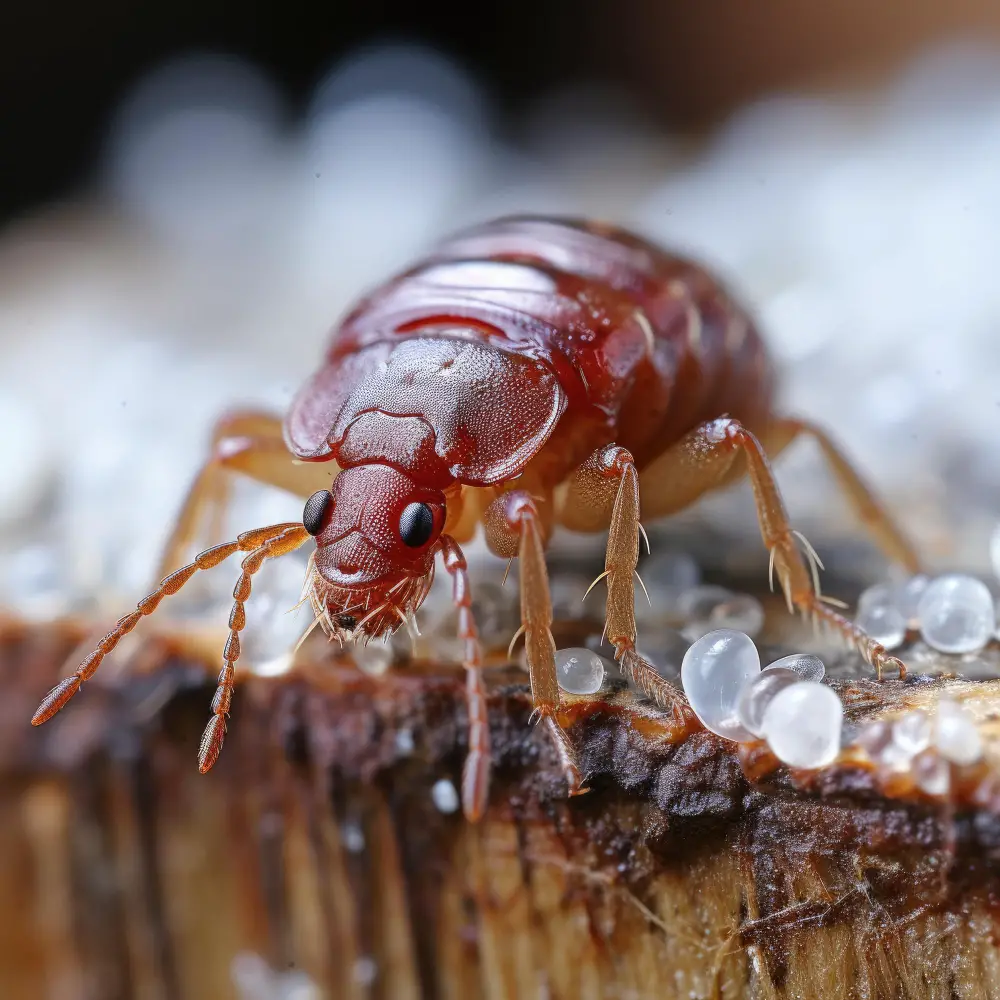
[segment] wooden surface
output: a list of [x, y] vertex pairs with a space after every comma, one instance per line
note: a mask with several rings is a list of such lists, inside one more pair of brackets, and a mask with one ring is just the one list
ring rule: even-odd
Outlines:
[[[78, 636], [70, 626], [44, 628], [10, 622], [0, 632], [0, 674], [6, 695], [0, 706], [0, 996], [68, 1000], [281, 997], [693, 998], [984, 998], [1000, 995], [998, 927], [1000, 824], [994, 804], [957, 808], [887, 799], [858, 768], [835, 767], [804, 782], [777, 770], [750, 784], [732, 745], [701, 732], [677, 747], [662, 742], [656, 710], [622, 690], [568, 706], [593, 791], [567, 803], [547, 743], [527, 724], [530, 708], [522, 674], [503, 668], [492, 677], [492, 730], [498, 757], [491, 811], [478, 829], [434, 806], [430, 788], [442, 778], [458, 783], [464, 746], [461, 680], [452, 668], [413, 667], [374, 680], [322, 649], [284, 679], [249, 678], [240, 686], [226, 745], [216, 770], [203, 778], [194, 763], [215, 669], [162, 638], [148, 637], [135, 668], [103, 686], [93, 682], [55, 721], [36, 731], [26, 721]], [[907, 683], [841, 682], [850, 717], [873, 716], [931, 696], [941, 684], [992, 709], [999, 682], [970, 683], [916, 678]], [[283, 975], [249, 988], [238, 972], [264, 964]]]

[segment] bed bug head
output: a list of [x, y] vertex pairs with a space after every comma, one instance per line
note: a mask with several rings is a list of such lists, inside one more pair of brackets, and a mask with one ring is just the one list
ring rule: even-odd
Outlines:
[[422, 603], [432, 580], [436, 545], [445, 520], [445, 497], [438, 491], [418, 486], [409, 476], [388, 465], [372, 463], [344, 469], [335, 480], [331, 491], [316, 492], [306, 503], [302, 522], [317, 544], [307, 589], [315, 612], [327, 634], [374, 637], [391, 633], [408, 619]]

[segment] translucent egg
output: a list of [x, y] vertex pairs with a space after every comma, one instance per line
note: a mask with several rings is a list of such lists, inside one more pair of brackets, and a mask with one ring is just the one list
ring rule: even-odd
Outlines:
[[894, 595], [893, 588], [888, 584], [884, 582], [880, 582], [866, 588], [859, 596], [857, 606], [859, 612], [870, 605], [882, 605], [892, 603]]
[[667, 550], [650, 556], [642, 562], [639, 568], [644, 581], [651, 590], [655, 586], [658, 592], [667, 591], [674, 599], [680, 594], [698, 586], [701, 581], [701, 571], [697, 562], [688, 553]]
[[460, 805], [458, 793], [454, 784], [449, 779], [441, 779], [432, 786], [431, 793], [432, 800], [436, 808], [442, 813], [449, 814], [456, 812]]
[[781, 658], [771, 663], [766, 667], [764, 672], [777, 668], [782, 668], [794, 671], [802, 680], [821, 681], [825, 675], [825, 666], [821, 658], [812, 654], [803, 654], [792, 654]]
[[758, 736], [763, 736], [762, 722], [766, 709], [777, 693], [790, 685], [803, 681], [801, 676], [795, 671], [779, 666], [773, 666], [764, 670], [744, 686], [737, 707], [737, 720], [748, 730]]
[[681, 672], [682, 684], [692, 709], [706, 728], [720, 736], [736, 741], [750, 741], [754, 735], [737, 720], [737, 706], [744, 686], [760, 673], [759, 655], [751, 637], [736, 630], [722, 629], [711, 632], [695, 641], [684, 655]]
[[893, 603], [906, 622], [908, 628], [919, 628], [919, 602], [930, 581], [930, 577], [924, 574], [917, 574], [897, 585], [893, 593]]
[[860, 728], [854, 742], [869, 753], [875, 759], [892, 740], [892, 728], [891, 724], [883, 720], [863, 724]]
[[932, 734], [932, 729], [930, 719], [925, 712], [917, 710], [909, 712], [896, 721], [892, 727], [892, 742], [911, 756], [918, 754], [930, 745]]
[[753, 595], [736, 593], [725, 588], [712, 585], [704, 585], [689, 590], [680, 597], [677, 604], [677, 612], [688, 621], [681, 630], [685, 638], [692, 642], [714, 630], [725, 628], [736, 630], [751, 636], [757, 635], [763, 626], [764, 618], [763, 606]]
[[990, 541], [990, 556], [993, 569], [996, 576], [1000, 579], [1000, 524], [997, 524], [992, 533]]
[[568, 693], [582, 695], [594, 694], [600, 690], [604, 681], [606, 670], [604, 658], [589, 649], [583, 648], [569, 648], [556, 651], [555, 660], [559, 686]]
[[887, 584], [876, 584], [863, 592], [859, 597], [857, 614], [855, 620], [856, 625], [887, 649], [893, 649], [899, 646], [905, 637], [907, 622], [896, 606], [892, 588]]
[[586, 649], [601, 656], [604, 662], [605, 672], [605, 679], [609, 681], [624, 681], [629, 680], [619, 663], [615, 659], [616, 651], [613, 645], [601, 634], [596, 633], [589, 636], [584, 640]]
[[924, 751], [914, 758], [911, 768], [915, 784], [928, 795], [937, 796], [946, 796], [950, 787], [950, 769], [946, 760], [933, 751]]
[[960, 705], [949, 699], [941, 699], [938, 705], [934, 736], [935, 745], [942, 756], [953, 763], [960, 765], [968, 765], [976, 762], [982, 755], [982, 742], [974, 719], [970, 713]]
[[357, 643], [351, 647], [351, 657], [359, 669], [370, 676], [381, 676], [387, 671], [394, 659], [394, 650], [388, 642], [376, 640], [367, 644]]
[[655, 628], [678, 615], [678, 603], [689, 590], [698, 586], [700, 581], [700, 570], [692, 558], [684, 553], [666, 552], [649, 557], [639, 564], [638, 570], [651, 600], [647, 598], [636, 583], [637, 595], [635, 605], [636, 619], [641, 629]]
[[816, 682], [802, 681], [783, 689], [773, 698], [764, 714], [763, 731], [771, 749], [780, 760], [791, 766], [801, 768], [818, 768], [832, 762], [839, 754], [841, 729], [843, 721], [843, 707], [838, 696], [830, 687]]
[[922, 637], [933, 648], [945, 653], [964, 653], [975, 652], [983, 648], [993, 635], [996, 628], [996, 616], [993, 598], [985, 584], [970, 576], [952, 574], [936, 578], [928, 585], [920, 599], [918, 610]]
[[901, 773], [910, 772], [914, 755], [897, 743], [890, 741], [875, 757], [882, 771], [893, 771]]
[[[578, 574], [561, 573], [553, 575], [550, 581], [550, 593], [553, 621], [571, 621], [584, 619], [589, 611], [583, 598], [592, 579]], [[645, 601], [637, 602], [637, 608]]]

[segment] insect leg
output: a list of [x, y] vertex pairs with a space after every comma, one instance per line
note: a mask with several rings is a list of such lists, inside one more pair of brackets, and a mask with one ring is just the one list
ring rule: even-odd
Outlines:
[[610, 444], [597, 450], [571, 476], [559, 515], [562, 523], [573, 530], [599, 530], [605, 525], [609, 526], [604, 578], [607, 586], [605, 635], [616, 650], [616, 658], [641, 689], [661, 706], [670, 709], [680, 721], [689, 711], [682, 693], [660, 675], [650, 663], [636, 651], [635, 589], [634, 584], [640, 544], [640, 513], [639, 480], [632, 455], [624, 448]]
[[887, 557], [903, 566], [911, 573], [920, 572], [920, 561], [911, 543], [895, 522], [892, 516], [861, 478], [848, 459], [821, 428], [805, 420], [785, 418], [777, 420], [764, 434], [764, 446], [773, 459], [800, 435], [809, 435], [816, 441], [842, 490], [858, 518]]
[[571, 743], [555, 717], [559, 702], [559, 690], [555, 662], [555, 643], [551, 632], [552, 612], [542, 533], [543, 528], [536, 498], [524, 490], [512, 490], [496, 498], [487, 509], [484, 520], [487, 543], [494, 553], [510, 558], [518, 555], [520, 570], [521, 618], [534, 707], [554, 744], [570, 796], [583, 792], [582, 779]]
[[464, 643], [463, 665], [466, 671], [466, 698], [468, 718], [469, 747], [462, 778], [462, 794], [463, 810], [469, 822], [477, 822], [483, 817], [488, 801], [491, 758], [486, 692], [482, 677], [482, 657], [475, 620], [471, 608], [471, 596], [465, 557], [458, 543], [450, 535], [442, 535], [439, 544], [445, 568], [453, 579], [453, 600], [458, 610], [458, 632]]
[[[134, 628], [142, 617], [153, 614], [164, 597], [177, 593], [197, 571], [213, 568], [237, 551], [253, 552], [274, 541], [274, 547], [268, 550], [268, 554], [290, 551], [310, 537], [301, 524], [283, 523], [243, 533], [234, 541], [215, 546], [200, 553], [194, 561], [165, 577], [153, 592], [139, 602], [135, 610], [119, 620], [114, 628], [102, 639], [74, 673], [52, 688], [43, 699], [31, 721], [33, 725], [39, 725], [47, 721], [59, 711], [97, 670], [105, 656], [113, 650], [122, 638]], [[236, 611], [231, 622], [240, 619]]]
[[238, 411], [225, 416], [218, 421], [213, 432], [210, 456], [192, 483], [161, 557], [157, 578], [163, 577], [184, 559], [185, 551], [200, 534], [206, 515], [210, 520], [207, 538], [213, 543], [221, 536], [223, 519], [229, 500], [231, 474], [239, 473], [263, 483], [287, 490], [304, 498], [320, 489], [327, 488], [337, 470], [334, 463], [296, 462], [284, 444], [281, 419], [271, 414], [253, 411]]
[[302, 524], [293, 524], [284, 528], [281, 532], [268, 538], [250, 551], [241, 563], [241, 574], [233, 593], [234, 602], [229, 621], [230, 633], [223, 651], [223, 667], [219, 676], [217, 689], [212, 702], [212, 717], [203, 734], [199, 750], [198, 760], [200, 773], [206, 773], [215, 764], [222, 747], [226, 729], [226, 721], [232, 698], [235, 676], [235, 664], [240, 654], [239, 632], [245, 627], [245, 603], [251, 594], [251, 576], [258, 571], [265, 560], [286, 554], [296, 549], [311, 538]]
[[905, 665], [863, 631], [824, 602], [817, 591], [818, 574], [815, 565], [808, 567], [799, 548], [801, 537], [792, 530], [776, 481], [765, 453], [757, 438], [736, 420], [722, 418], [700, 425], [643, 470], [639, 490], [644, 510], [651, 516], [660, 517], [683, 509], [703, 494], [725, 482], [738, 455], [743, 455], [754, 495], [762, 538], [771, 555], [772, 563], [790, 608], [797, 608], [807, 617], [831, 626], [860, 651], [880, 676], [887, 667], [905, 676]]

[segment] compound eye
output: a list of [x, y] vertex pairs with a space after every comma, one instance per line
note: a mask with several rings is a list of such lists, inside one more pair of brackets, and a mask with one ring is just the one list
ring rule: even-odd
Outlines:
[[403, 511], [400, 517], [399, 529], [402, 540], [407, 546], [415, 548], [422, 546], [431, 538], [434, 528], [434, 513], [426, 503], [416, 502], [408, 505]]
[[305, 505], [302, 519], [303, 525], [308, 533], [313, 536], [318, 535], [322, 528], [324, 518], [329, 505], [332, 500], [332, 493], [327, 490], [321, 490], [310, 496]]

